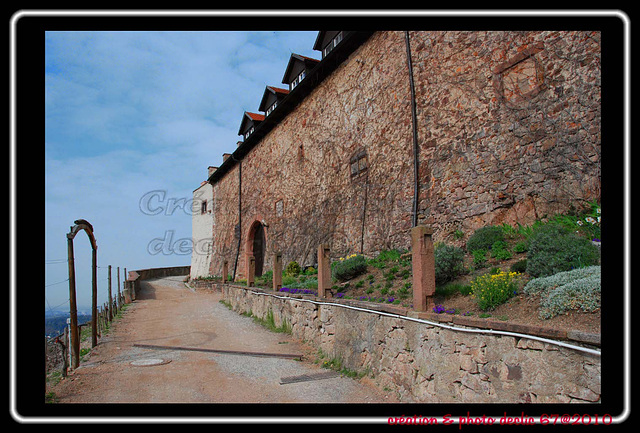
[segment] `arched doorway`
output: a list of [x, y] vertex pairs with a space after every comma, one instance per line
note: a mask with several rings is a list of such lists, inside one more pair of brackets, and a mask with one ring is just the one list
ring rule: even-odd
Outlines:
[[262, 276], [265, 256], [266, 243], [265, 226], [259, 221], [255, 221], [252, 225], [249, 231], [249, 235], [247, 239], [247, 254], [253, 254], [255, 262], [255, 276], [257, 277]]

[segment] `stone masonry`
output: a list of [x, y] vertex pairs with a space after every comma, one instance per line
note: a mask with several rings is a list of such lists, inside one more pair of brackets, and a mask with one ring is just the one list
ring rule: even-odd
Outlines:
[[[417, 222], [434, 228], [433, 242], [461, 243], [478, 228], [490, 224], [529, 224], [537, 219], [600, 199], [600, 34], [596, 32], [485, 32], [411, 31], [409, 35], [414, 80], [419, 168]], [[260, 143], [212, 185], [214, 221], [211, 273], [220, 276], [223, 260], [229, 261], [229, 272], [241, 279], [246, 273], [246, 253], [251, 250], [251, 233], [257, 222], [265, 227], [264, 270], [271, 269], [273, 253], [281, 251], [284, 265], [294, 259], [302, 265], [316, 265], [318, 244], [329, 244], [333, 257], [356, 253], [373, 254], [385, 248], [410, 248], [414, 193], [413, 126], [405, 31], [376, 31], [261, 139]], [[454, 231], [462, 231], [466, 237], [454, 240]]]
[[[330, 359], [339, 359], [342, 366], [353, 371], [369, 373], [383, 387], [396, 391], [403, 401], [442, 403], [596, 403], [600, 401], [601, 387], [601, 365], [599, 356], [526, 338], [463, 332], [369, 312], [343, 308], [335, 304], [342, 301], [332, 301], [330, 305], [320, 305], [304, 301], [312, 298], [296, 295], [286, 298], [269, 291], [225, 284], [218, 286], [225, 300], [237, 313], [249, 313], [257, 317], [264, 318], [271, 313], [277, 327], [286, 322], [291, 328], [293, 336], [318, 348]], [[547, 338], [567, 337], [559, 334]], [[403, 311], [393, 311], [402, 317]], [[529, 336], [534, 330], [525, 330]]]

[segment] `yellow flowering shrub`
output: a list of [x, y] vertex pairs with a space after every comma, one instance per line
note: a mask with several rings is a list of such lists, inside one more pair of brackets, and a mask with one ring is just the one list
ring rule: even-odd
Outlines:
[[471, 282], [472, 296], [475, 298], [479, 308], [484, 311], [491, 310], [505, 302], [517, 293], [519, 277], [521, 273], [515, 272], [507, 272], [501, 271], [497, 273], [481, 275], [476, 278]]

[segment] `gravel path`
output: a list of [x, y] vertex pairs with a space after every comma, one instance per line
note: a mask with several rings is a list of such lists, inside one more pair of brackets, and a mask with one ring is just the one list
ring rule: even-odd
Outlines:
[[[220, 294], [190, 290], [183, 282], [184, 276], [144, 281], [137, 300], [128, 307], [119, 321], [115, 322], [109, 335], [104, 336], [77, 370], [48, 391], [54, 391], [60, 403], [386, 403], [395, 401], [393, 395], [381, 392], [368, 379], [356, 380], [340, 376], [304, 382], [280, 384], [282, 377], [328, 372], [310, 361], [312, 350], [288, 335], [270, 332], [253, 321], [230, 310], [220, 303]], [[292, 359], [176, 350], [159, 350], [133, 346], [138, 344], [286, 354], [297, 353], [304, 354], [302, 361]]]

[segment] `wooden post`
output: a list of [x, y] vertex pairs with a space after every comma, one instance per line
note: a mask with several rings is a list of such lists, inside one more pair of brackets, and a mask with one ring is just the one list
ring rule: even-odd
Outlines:
[[133, 290], [132, 286], [132, 282], [125, 280], [124, 283], [124, 288], [123, 293], [124, 299], [124, 303], [127, 304], [132, 303], [133, 299], [131, 294]]
[[414, 310], [419, 311], [426, 311], [434, 306], [433, 297], [435, 293], [435, 269], [434, 248], [432, 238], [433, 228], [425, 226], [417, 226], [412, 229], [412, 258], [413, 286], [413, 300]]
[[67, 377], [67, 372], [69, 363], [68, 360], [69, 353], [68, 348], [68, 327], [65, 327], [63, 333], [63, 342], [58, 339], [58, 343], [61, 345], [62, 351], [63, 362], [62, 371], [62, 377]]
[[121, 305], [121, 301], [120, 282], [120, 276], [119, 267], [117, 267], [117, 279], [118, 289], [117, 288], [118, 295], [118, 301], [117, 299], [118, 306], [118, 310], [120, 309]]
[[76, 292], [75, 281], [75, 271], [73, 245], [73, 240], [76, 234], [81, 230], [85, 230], [91, 243], [92, 249], [92, 328], [92, 344], [94, 347], [97, 343], [97, 280], [96, 276], [97, 272], [97, 247], [93, 233], [93, 227], [86, 220], [80, 219], [73, 222], [76, 224], [70, 228], [70, 232], [67, 234], [68, 254], [69, 288], [70, 316], [69, 321], [71, 329], [71, 351], [72, 357], [71, 364], [72, 368], [76, 368], [79, 364], [79, 348], [80, 344], [79, 340], [77, 318]]
[[92, 251], [92, 317], [91, 321], [92, 331], [92, 348], [97, 345], [97, 284], [97, 248], [93, 248]]
[[330, 249], [328, 244], [322, 244], [318, 246], [317, 256], [318, 254], [318, 297], [326, 297], [327, 293], [331, 286]]
[[73, 237], [71, 234], [67, 234], [68, 252], [68, 261], [69, 283], [70, 320], [70, 338], [71, 368], [74, 369], [78, 367], [79, 363], [79, 342], [77, 316], [76, 295], [75, 272], [74, 260]]
[[273, 282], [273, 290], [277, 291], [282, 288], [282, 252], [278, 252], [274, 254], [273, 263], [273, 278], [272, 276]]
[[111, 265], [108, 265], [108, 318], [109, 322], [111, 322], [113, 318], [112, 306], [113, 302], [112, 295], [111, 271]]

